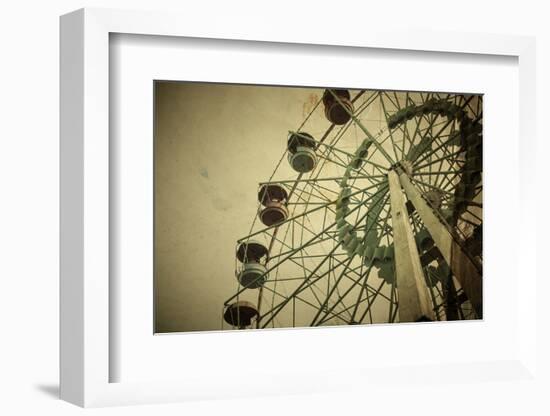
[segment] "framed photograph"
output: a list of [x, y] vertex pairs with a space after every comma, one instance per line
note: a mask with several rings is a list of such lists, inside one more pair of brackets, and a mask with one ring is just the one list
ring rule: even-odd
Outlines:
[[[408, 32], [389, 27], [337, 32], [327, 40], [325, 31], [266, 28], [235, 36], [230, 26], [204, 27], [186, 17], [171, 14], [85, 9], [61, 17], [61, 398], [82, 406], [96, 406], [369, 389], [374, 401], [390, 388], [405, 391], [432, 384], [498, 382], [536, 382], [535, 265], [531, 260], [536, 220], [526, 213], [534, 194], [527, 171], [534, 163], [535, 48], [533, 38], [499, 35]], [[509, 218], [519, 218], [511, 228]]]

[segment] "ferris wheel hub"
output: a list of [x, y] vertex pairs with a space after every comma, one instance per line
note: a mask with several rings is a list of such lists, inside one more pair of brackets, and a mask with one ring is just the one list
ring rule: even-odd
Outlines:
[[408, 160], [401, 160], [399, 164], [400, 166], [407, 175], [412, 176], [414, 169], [412, 162]]

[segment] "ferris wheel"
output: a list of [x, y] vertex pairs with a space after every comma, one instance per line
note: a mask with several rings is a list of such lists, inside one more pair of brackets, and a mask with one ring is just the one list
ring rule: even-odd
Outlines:
[[223, 306], [223, 323], [233, 328], [273, 328], [469, 319], [480, 319], [482, 312], [482, 96], [465, 94], [326, 89], [317, 104], [301, 124], [281, 141], [281, 157], [269, 179], [259, 183], [256, 215], [247, 234], [238, 240], [235, 249], [235, 292], [229, 295]]

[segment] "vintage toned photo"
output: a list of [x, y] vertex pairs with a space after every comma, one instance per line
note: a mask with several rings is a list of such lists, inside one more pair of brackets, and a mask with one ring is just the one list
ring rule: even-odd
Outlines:
[[482, 319], [483, 119], [482, 94], [348, 89], [325, 87], [297, 87], [154, 81], [154, 245], [155, 333], [404, 323]]

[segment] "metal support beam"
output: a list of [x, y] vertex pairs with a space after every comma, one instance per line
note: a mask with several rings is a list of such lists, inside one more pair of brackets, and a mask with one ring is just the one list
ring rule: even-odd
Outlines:
[[450, 229], [440, 219], [433, 210], [423, 198], [421, 194], [411, 182], [406, 173], [400, 173], [400, 179], [401, 183], [409, 199], [413, 204], [439, 250], [468, 297], [478, 317], [482, 319], [482, 277], [480, 268], [467, 254], [463, 248], [452, 234]]
[[414, 322], [424, 320], [434, 320], [433, 309], [430, 301], [422, 268], [407, 209], [406, 202], [397, 173], [392, 169], [388, 174], [390, 193], [392, 223], [394, 239], [395, 261], [395, 269], [397, 285], [399, 322]]

